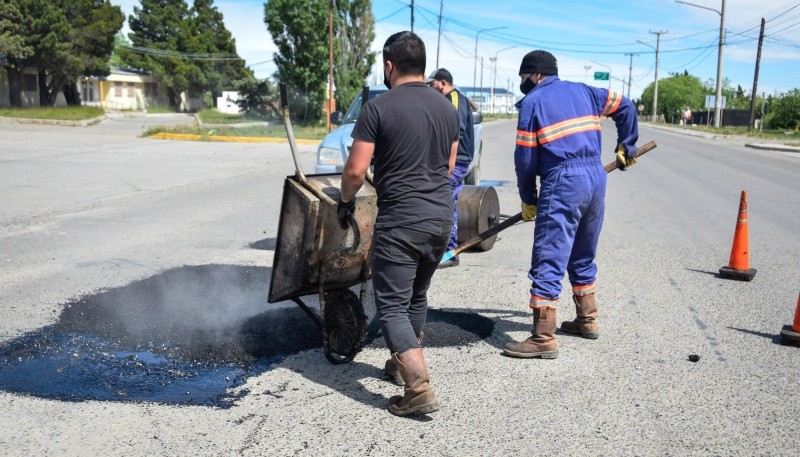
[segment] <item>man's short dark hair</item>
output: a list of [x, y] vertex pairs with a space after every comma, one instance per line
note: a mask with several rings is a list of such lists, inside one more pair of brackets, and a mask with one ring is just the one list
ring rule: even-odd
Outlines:
[[391, 35], [386, 41], [382, 50], [384, 62], [391, 61], [400, 75], [423, 75], [425, 70], [426, 62], [426, 52], [424, 43], [418, 35], [408, 31], [403, 31]]

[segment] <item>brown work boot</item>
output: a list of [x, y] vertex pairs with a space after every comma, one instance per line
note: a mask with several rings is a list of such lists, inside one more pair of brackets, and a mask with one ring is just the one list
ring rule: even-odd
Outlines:
[[[398, 366], [395, 362], [394, 358], [390, 354], [390, 358], [385, 362], [384, 373], [387, 379], [396, 385], [400, 386], [404, 386], [405, 382], [402, 377]], [[417, 339], [419, 345], [421, 346], [425, 332], [421, 332]]]
[[503, 353], [509, 356], [521, 358], [532, 358], [553, 359], [558, 357], [558, 345], [555, 337], [556, 323], [556, 307], [552, 306], [538, 306], [533, 309], [533, 328], [531, 337], [519, 343], [509, 343], [505, 345]]
[[599, 336], [599, 325], [597, 321], [598, 312], [595, 297], [594, 289], [589, 293], [583, 293], [579, 290], [574, 290], [573, 299], [575, 303], [577, 316], [574, 320], [561, 322], [561, 330], [566, 333], [577, 335], [589, 339], [597, 339]]
[[417, 348], [400, 353], [393, 354], [396, 363], [400, 370], [401, 375], [406, 385], [403, 396], [398, 395], [390, 398], [388, 408], [391, 413], [398, 416], [406, 416], [414, 414], [427, 414], [438, 410], [440, 406], [431, 387], [428, 370], [421, 348]]

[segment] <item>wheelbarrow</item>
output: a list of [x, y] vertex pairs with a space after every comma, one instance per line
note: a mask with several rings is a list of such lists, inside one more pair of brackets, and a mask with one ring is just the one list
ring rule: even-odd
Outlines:
[[[377, 196], [373, 185], [367, 180], [355, 197], [356, 208], [346, 231], [341, 228], [338, 221], [336, 205], [340, 192], [341, 174], [305, 175], [302, 171], [297, 156], [295, 139], [289, 118], [286, 84], [280, 86], [283, 119], [296, 169], [295, 175], [285, 178], [275, 252], [268, 298], [269, 304], [290, 299], [307, 313], [322, 331], [324, 356], [333, 364], [349, 363], [362, 348], [366, 337], [366, 317], [364, 309], [368, 281], [371, 275], [369, 260], [373, 244], [373, 231], [377, 210]], [[303, 297], [311, 295], [319, 296], [319, 314], [303, 302]], [[360, 283], [360, 292], [358, 296], [349, 288]]]
[[[377, 196], [370, 173], [356, 196], [356, 209], [346, 231], [339, 226], [336, 205], [340, 192], [341, 174], [304, 175], [298, 160], [296, 144], [288, 112], [288, 100], [285, 83], [280, 85], [282, 116], [295, 166], [295, 175], [287, 177], [284, 182], [277, 238], [268, 298], [269, 304], [291, 299], [318, 325], [322, 333], [324, 356], [333, 364], [349, 363], [362, 348], [366, 337], [366, 317], [364, 310], [368, 280], [371, 276], [369, 261], [373, 244], [374, 223], [377, 215]], [[499, 203], [494, 187], [465, 186], [459, 199], [459, 240], [468, 239], [496, 224], [498, 219]], [[311, 295], [319, 296], [319, 314], [304, 303], [302, 298]], [[478, 251], [486, 251], [492, 248], [495, 238], [489, 238], [474, 246]], [[360, 292], [357, 296], [350, 288], [360, 283]], [[365, 104], [368, 93], [366, 89], [361, 93]]]

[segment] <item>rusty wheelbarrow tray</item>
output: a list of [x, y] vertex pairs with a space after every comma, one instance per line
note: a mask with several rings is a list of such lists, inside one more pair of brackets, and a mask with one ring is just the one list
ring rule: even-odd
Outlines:
[[[366, 317], [364, 309], [368, 281], [370, 277], [369, 260], [372, 251], [374, 222], [377, 215], [377, 194], [370, 182], [366, 182], [355, 197], [356, 210], [349, 220], [349, 227], [344, 231], [339, 225], [336, 206], [340, 193], [341, 174], [305, 176], [299, 164], [294, 136], [289, 116], [286, 84], [280, 85], [283, 120], [296, 169], [295, 175], [285, 178], [278, 231], [268, 298], [269, 304], [290, 299], [300, 306], [318, 325], [322, 332], [324, 354], [331, 363], [337, 364], [350, 362], [363, 346], [366, 336]], [[302, 301], [302, 297], [318, 293], [320, 306], [319, 315]], [[360, 282], [360, 292], [358, 296], [349, 288]]]
[[[323, 336], [323, 347], [326, 358], [334, 364], [347, 363], [362, 349], [366, 334], [366, 317], [364, 309], [368, 281], [370, 277], [369, 258], [373, 243], [373, 230], [377, 209], [377, 198], [374, 188], [366, 182], [356, 197], [355, 226], [343, 231], [339, 225], [335, 206], [318, 197], [313, 190], [318, 190], [326, 195], [338, 197], [340, 174], [306, 176], [306, 184], [294, 177], [287, 177], [285, 181], [268, 301], [272, 303], [287, 300], [295, 302], [318, 324]], [[302, 301], [302, 296], [319, 294], [319, 315]], [[360, 283], [359, 296], [348, 288]]]

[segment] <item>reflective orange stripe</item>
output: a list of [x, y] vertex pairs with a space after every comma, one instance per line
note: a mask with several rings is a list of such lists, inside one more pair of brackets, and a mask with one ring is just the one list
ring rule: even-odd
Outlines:
[[584, 296], [596, 293], [596, 286], [597, 285], [594, 283], [583, 285], [573, 285], [573, 294], [577, 296]]
[[518, 145], [526, 147], [536, 147], [538, 143], [537, 144], [536, 138], [536, 134], [532, 132], [528, 132], [523, 130], [517, 130], [516, 143]]
[[609, 90], [608, 95], [607, 101], [601, 114], [603, 116], [609, 116], [614, 113], [618, 109], [622, 99], [621, 95], [613, 91]]
[[536, 134], [537, 140], [539, 144], [545, 144], [566, 136], [587, 131], [597, 130], [601, 130], [601, 128], [598, 116], [590, 115], [566, 120], [541, 129]]
[[551, 308], [555, 309], [558, 301], [557, 299], [554, 300], [552, 299], [531, 295], [529, 307], [534, 309], [547, 308]]

